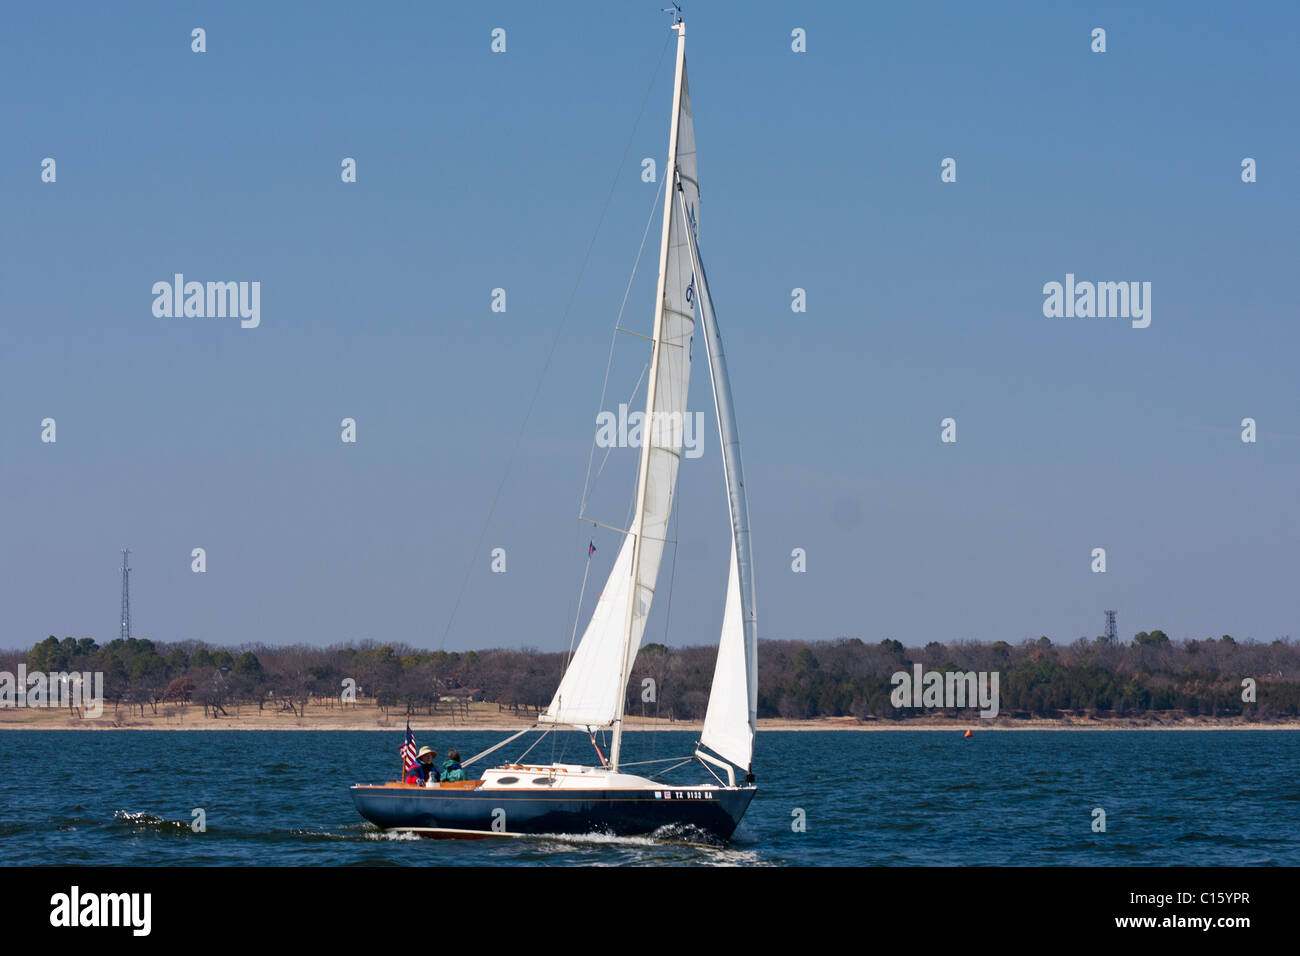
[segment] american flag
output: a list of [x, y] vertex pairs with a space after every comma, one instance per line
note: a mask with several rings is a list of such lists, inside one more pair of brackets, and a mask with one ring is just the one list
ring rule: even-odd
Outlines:
[[403, 764], [403, 774], [416, 764], [416, 748], [413, 733], [410, 727], [409, 716], [407, 720], [405, 741], [399, 752], [402, 756]]

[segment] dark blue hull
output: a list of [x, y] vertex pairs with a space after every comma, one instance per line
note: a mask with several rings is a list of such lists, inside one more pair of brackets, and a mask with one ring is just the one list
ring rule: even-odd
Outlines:
[[518, 834], [585, 834], [595, 832], [629, 836], [651, 834], [666, 827], [696, 828], [723, 840], [731, 836], [757, 790], [753, 787], [706, 790], [557, 790], [548, 792], [354, 785], [350, 791], [357, 810], [366, 819], [384, 829], [433, 829]]

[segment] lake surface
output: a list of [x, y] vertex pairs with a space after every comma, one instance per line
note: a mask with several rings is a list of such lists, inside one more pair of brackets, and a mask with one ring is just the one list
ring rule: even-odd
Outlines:
[[[432, 841], [380, 832], [356, 815], [346, 788], [354, 782], [381, 782], [397, 777], [402, 730], [385, 732], [161, 731], [0, 731], [0, 842], [8, 865], [525, 865], [1300, 865], [1300, 733], [1285, 731], [985, 732], [964, 740], [959, 732], [769, 732], [758, 735], [755, 760], [759, 792], [731, 843], [709, 847], [596, 835], [575, 839]], [[690, 754], [696, 735], [682, 732], [628, 733], [624, 761]], [[545, 739], [527, 759], [592, 763], [594, 755], [583, 734]], [[505, 738], [506, 733], [416, 734], [442, 753], [456, 746], [466, 757]], [[701, 782], [698, 764], [669, 776], [677, 782]], [[523, 739], [494, 754], [489, 761], [519, 756]], [[1094, 808], [1105, 810], [1106, 833], [1093, 832]], [[206, 814], [206, 833], [191, 830], [196, 807]]]

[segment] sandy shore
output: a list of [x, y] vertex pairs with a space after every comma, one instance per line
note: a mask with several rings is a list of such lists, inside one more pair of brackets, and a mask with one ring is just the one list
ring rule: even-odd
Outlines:
[[[205, 716], [202, 706], [165, 707], [155, 716], [147, 706], [142, 717], [138, 708], [106, 709], [99, 718], [79, 718], [65, 709], [0, 708], [0, 730], [168, 730], [403, 731], [406, 723], [405, 715], [393, 709], [388, 715], [374, 705], [339, 706], [308, 705], [304, 716], [248, 706], [231, 707], [227, 716]], [[1047, 730], [1111, 731], [1122, 730], [1300, 730], [1300, 720], [1247, 722], [1239, 718], [1212, 718], [1163, 713], [1136, 718], [1093, 718], [1069, 714], [1058, 719], [1016, 719], [1004, 716], [992, 720], [930, 716], [898, 720], [872, 719], [862, 722], [852, 717], [816, 718], [804, 720], [759, 719], [758, 731], [928, 731], [963, 732]], [[516, 732], [532, 725], [533, 718], [499, 711], [495, 704], [473, 704], [466, 715], [411, 716], [411, 725], [414, 731], [450, 733], [459, 731]], [[624, 726], [627, 731], [700, 731], [701, 723], [629, 716]]]

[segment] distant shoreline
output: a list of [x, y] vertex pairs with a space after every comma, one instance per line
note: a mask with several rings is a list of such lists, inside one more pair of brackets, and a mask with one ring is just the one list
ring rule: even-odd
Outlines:
[[[305, 716], [243, 709], [219, 718], [205, 717], [201, 707], [193, 706], [165, 715], [105, 711], [100, 718], [79, 718], [62, 709], [0, 708], [0, 731], [33, 730], [272, 731], [360, 731], [402, 733], [406, 727], [406, 716], [392, 713], [386, 717], [372, 708], [319, 707]], [[1245, 721], [1241, 719], [1200, 717], [1163, 713], [1141, 717], [1099, 718], [1071, 714], [1056, 718], [960, 718], [933, 716], [894, 720], [876, 718], [861, 722], [855, 717], [830, 717], [803, 719], [759, 718], [757, 732], [859, 731], [1008, 732], [1043, 730], [1099, 731], [1152, 730], [1182, 731], [1197, 730], [1300, 730], [1300, 720]], [[530, 727], [533, 720], [494, 712], [495, 705], [478, 705], [459, 717], [412, 715], [411, 726], [415, 733], [449, 735], [468, 732], [513, 733]], [[627, 732], [679, 731], [700, 732], [702, 722], [630, 717], [624, 725]]]

